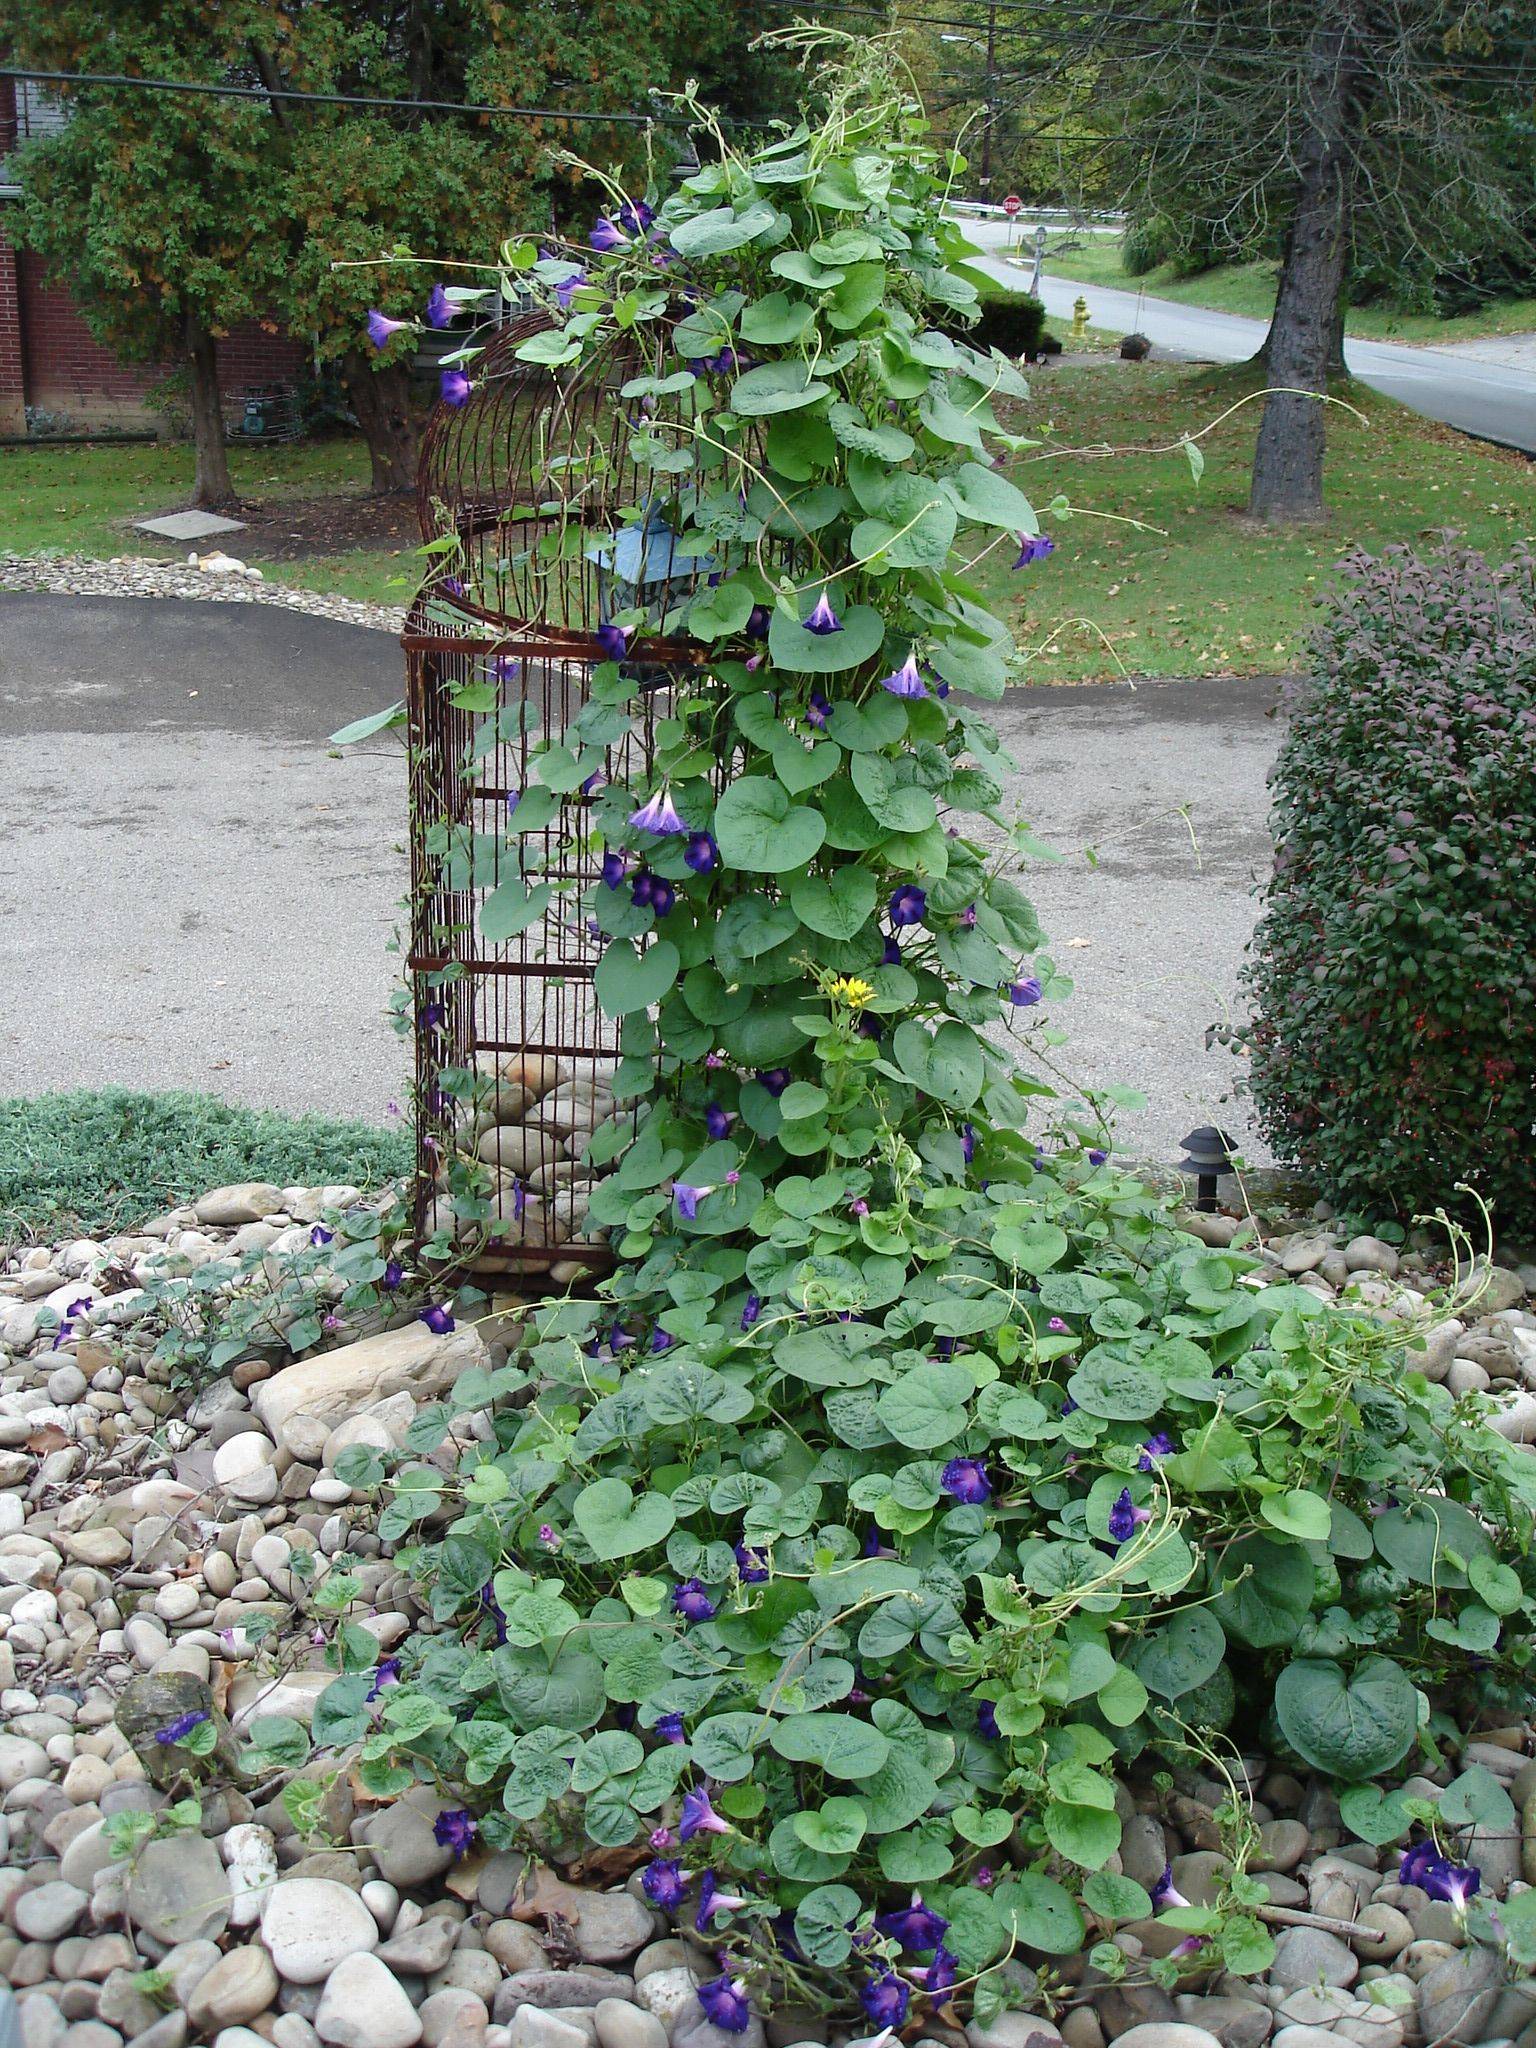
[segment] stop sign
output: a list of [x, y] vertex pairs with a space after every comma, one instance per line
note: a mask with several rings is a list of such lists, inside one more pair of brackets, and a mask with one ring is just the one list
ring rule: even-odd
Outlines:
[[1022, 211], [1022, 201], [1017, 194], [1008, 194], [1003, 201], [1003, 210], [1010, 219]]

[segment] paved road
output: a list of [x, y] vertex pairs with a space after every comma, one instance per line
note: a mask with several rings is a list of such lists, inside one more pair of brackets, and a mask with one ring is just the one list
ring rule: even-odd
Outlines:
[[[1345, 356], [1351, 371], [1365, 383], [1421, 413], [1473, 435], [1536, 453], [1536, 366], [1522, 367], [1514, 361], [1492, 361], [1456, 350], [1349, 339]], [[1136, 291], [1081, 285], [1045, 272], [1040, 292], [1052, 318], [1070, 320], [1076, 297], [1085, 295], [1094, 324], [1127, 333], [1138, 327], [1154, 344], [1220, 363], [1250, 358], [1264, 340], [1267, 322], [1155, 298], [1138, 299]], [[1001, 248], [1005, 231], [988, 222], [965, 224], [978, 247]], [[1016, 285], [1027, 282], [1028, 273], [989, 257], [985, 267]]]
[[[110, 1084], [194, 1088], [252, 1104], [382, 1118], [404, 1085], [405, 1059], [384, 1018], [395, 964], [386, 951], [405, 881], [403, 755], [387, 737], [333, 759], [325, 735], [400, 694], [400, 654], [391, 637], [262, 606], [0, 594], [0, 827], [9, 855], [0, 876], [0, 975], [11, 994], [0, 1029], [0, 1094]], [[1134, 1149], [1167, 1157], [1187, 1128], [1217, 1112], [1231, 1062], [1203, 1049], [1204, 1026], [1230, 1003], [1254, 908], [1248, 890], [1267, 860], [1264, 777], [1276, 740], [1270, 684], [1205, 682], [1015, 692], [995, 717], [1021, 768], [1009, 799], [1070, 859], [1027, 879], [1077, 997], [1058, 1012], [1073, 1041], [1061, 1058], [1082, 1077], [1143, 1088], [1152, 1106], [1123, 1127]]]

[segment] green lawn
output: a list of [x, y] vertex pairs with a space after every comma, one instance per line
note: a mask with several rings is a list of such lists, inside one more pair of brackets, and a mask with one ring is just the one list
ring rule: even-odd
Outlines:
[[[1089, 238], [1083, 246], [1047, 256], [1048, 273], [1062, 279], [1132, 291], [1144, 289], [1148, 296], [1268, 320], [1274, 305], [1276, 266], [1268, 261], [1218, 266], [1193, 276], [1180, 277], [1165, 263], [1137, 277], [1122, 268], [1120, 240], [1108, 235]], [[1497, 299], [1476, 312], [1445, 320], [1376, 303], [1353, 309], [1347, 317], [1347, 331], [1364, 339], [1439, 344], [1536, 330], [1536, 297]]]
[[[189, 549], [131, 531], [134, 520], [186, 507], [193, 479], [193, 453], [186, 443], [103, 442], [0, 448], [0, 549], [30, 554], [52, 551], [107, 557], [120, 554], [182, 562]], [[270, 511], [334, 495], [343, 535], [352, 501], [365, 495], [369, 471], [365, 446], [358, 438], [305, 442], [265, 449], [231, 448], [230, 463], [237, 494]], [[421, 566], [413, 551], [341, 544], [301, 561], [271, 561], [254, 535], [230, 538], [229, 551], [253, 562], [271, 579], [397, 605], [407, 601]]]
[[[1020, 431], [1049, 432], [1045, 445], [1018, 458], [1010, 473], [1033, 499], [1057, 545], [1054, 554], [1021, 572], [1011, 572], [1012, 546], [1001, 543], [973, 573], [1034, 658], [1030, 678], [1048, 684], [1125, 674], [1179, 675], [1265, 672], [1297, 664], [1316, 597], [1329, 586], [1337, 559], [1354, 548], [1417, 540], [1451, 526], [1496, 554], [1536, 531], [1536, 468], [1518, 457], [1465, 439], [1355, 385], [1346, 394], [1366, 419], [1331, 410], [1326, 488], [1332, 517], [1322, 530], [1274, 531], [1252, 526], [1243, 514], [1261, 401], [1247, 404], [1200, 441], [1207, 465], [1197, 485], [1184, 453], [1138, 453], [1198, 432], [1253, 387], [1249, 370], [1154, 364], [1066, 367], [1034, 373], [1034, 396], [1017, 421]], [[1065, 518], [1046, 509], [1059, 494], [1085, 515]], [[1138, 531], [1123, 519], [1140, 520], [1161, 531]]]
[[[1040, 682], [1072, 682], [1132, 672], [1160, 675], [1265, 671], [1296, 663], [1315, 596], [1328, 585], [1336, 558], [1358, 545], [1373, 549], [1451, 525], [1494, 553], [1536, 532], [1536, 469], [1519, 458], [1467, 440], [1357, 386], [1347, 393], [1366, 421], [1332, 411], [1328, 461], [1329, 526], [1320, 531], [1281, 533], [1252, 529], [1242, 515], [1260, 406], [1253, 401], [1201, 440], [1207, 469], [1197, 485], [1184, 454], [1144, 452], [1201, 430], [1252, 387], [1251, 371], [1162, 364], [1103, 363], [1039, 371], [1017, 426], [1048, 438], [1014, 468], [1058, 544], [1051, 558], [1015, 576], [1006, 567], [1013, 551], [1002, 544], [975, 571], [1036, 656], [1030, 674]], [[184, 503], [192, 462], [185, 447], [102, 444], [0, 451], [0, 549], [55, 549], [101, 555], [155, 552], [125, 526], [131, 516]], [[334, 441], [266, 451], [234, 451], [237, 488], [270, 507], [334, 499], [336, 534], [354, 533], [368, 471], [361, 443]], [[253, 536], [235, 536], [234, 548], [278, 580], [398, 604], [407, 597], [421, 563], [410, 548], [339, 546], [299, 561], [270, 563]], [[1059, 494], [1084, 513], [1069, 520], [1044, 510]]]

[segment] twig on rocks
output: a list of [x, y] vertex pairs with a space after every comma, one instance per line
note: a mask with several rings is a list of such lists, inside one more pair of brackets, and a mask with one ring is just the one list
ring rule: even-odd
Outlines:
[[1323, 1930], [1344, 1938], [1359, 1938], [1375, 1942], [1387, 1940], [1387, 1934], [1354, 1921], [1277, 1905], [1267, 1905], [1255, 1908], [1258, 1918], [1274, 1925], [1308, 1927]]

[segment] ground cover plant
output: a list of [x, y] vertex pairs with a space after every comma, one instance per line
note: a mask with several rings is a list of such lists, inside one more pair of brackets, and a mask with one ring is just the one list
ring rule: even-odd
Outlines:
[[411, 1143], [402, 1129], [244, 1108], [204, 1095], [109, 1089], [0, 1100], [0, 1236], [37, 1236], [78, 1224], [103, 1232], [125, 1228], [214, 1186], [257, 1179], [287, 1184], [344, 1184], [372, 1190], [410, 1170]]
[[[1263, 1971], [1272, 1957], [1233, 1758], [1253, 1742], [1340, 1780], [1349, 1826], [1408, 1852], [1479, 1937], [1536, 1959], [1536, 1891], [1487, 1914], [1457, 1844], [1495, 1809], [1474, 1772], [1435, 1803], [1391, 1789], [1477, 1713], [1526, 1708], [1536, 1466], [1404, 1355], [1402, 1326], [1330, 1310], [1300, 1285], [1260, 1285], [1253, 1255], [1206, 1248], [1104, 1151], [1098, 1126], [998, 1049], [986, 1027], [1028, 1017], [1056, 973], [1026, 897], [966, 831], [976, 817], [1003, 831], [986, 703], [1006, 687], [1013, 650], [967, 572], [991, 548], [1028, 576], [1046, 556], [1037, 511], [990, 461], [1017, 370], [941, 335], [932, 315], [969, 302], [937, 204], [948, 169], [880, 49], [840, 42], [814, 122], [746, 156], [715, 135], [702, 168], [665, 197], [610, 190], [588, 253], [508, 253], [566, 314], [526, 355], [574, 371], [623, 324], [646, 357], [620, 394], [656, 488], [631, 514], [717, 566], [674, 625], [709, 647], [662, 720], [653, 780], [602, 781], [638, 707], [651, 613], [615, 610], [586, 705], [506, 809], [514, 847], [556, 815], [603, 867], [590, 884], [525, 858], [527, 916], [558, 898], [607, 937], [595, 992], [624, 1030], [617, 1092], [639, 1107], [639, 1134], [598, 1133], [617, 1166], [591, 1197], [621, 1262], [598, 1294], [539, 1308], [506, 1363], [471, 1373], [414, 1421], [399, 1465], [359, 1442], [337, 1464], [347, 1485], [383, 1489], [379, 1532], [415, 1576], [434, 1623], [381, 1662], [366, 1630], [342, 1623], [312, 1733], [382, 1799], [426, 1781], [458, 1793], [435, 1830], [458, 1853], [485, 1842], [627, 1871], [719, 1960], [698, 1996], [715, 2025], [742, 2034], [774, 2003], [813, 2004], [869, 2032], [1054, 1994], [1052, 1972], [1087, 1948], [1104, 1973], [1129, 1967], [1107, 1934], [1161, 1910], [1180, 1942], [1147, 1972]], [[1234, 1787], [1223, 1814], [1233, 1869], [1209, 1907], [1118, 1875], [1117, 1773], [1195, 1760]], [[276, 1716], [253, 1729], [256, 1762], [304, 1762], [305, 1732]], [[449, 1069], [437, 1085], [471, 1104], [485, 1077]], [[443, 1332], [475, 1303], [442, 1297], [423, 1312]], [[550, 559], [568, 544], [557, 500]]]
[[1281, 1156], [1300, 1160], [1344, 1206], [1414, 1213], [1463, 1203], [1463, 1183], [1491, 1205], [1499, 1229], [1524, 1234], [1536, 1224], [1529, 1137], [1536, 1117], [1536, 1034], [1528, 995], [1531, 959], [1530, 794], [1536, 770], [1536, 563], [1527, 547], [1499, 565], [1457, 545], [1423, 557], [1403, 549], [1354, 563], [1314, 642], [1312, 671], [1273, 772], [1277, 861], [1253, 944], [1252, 1086], [1268, 1135]]

